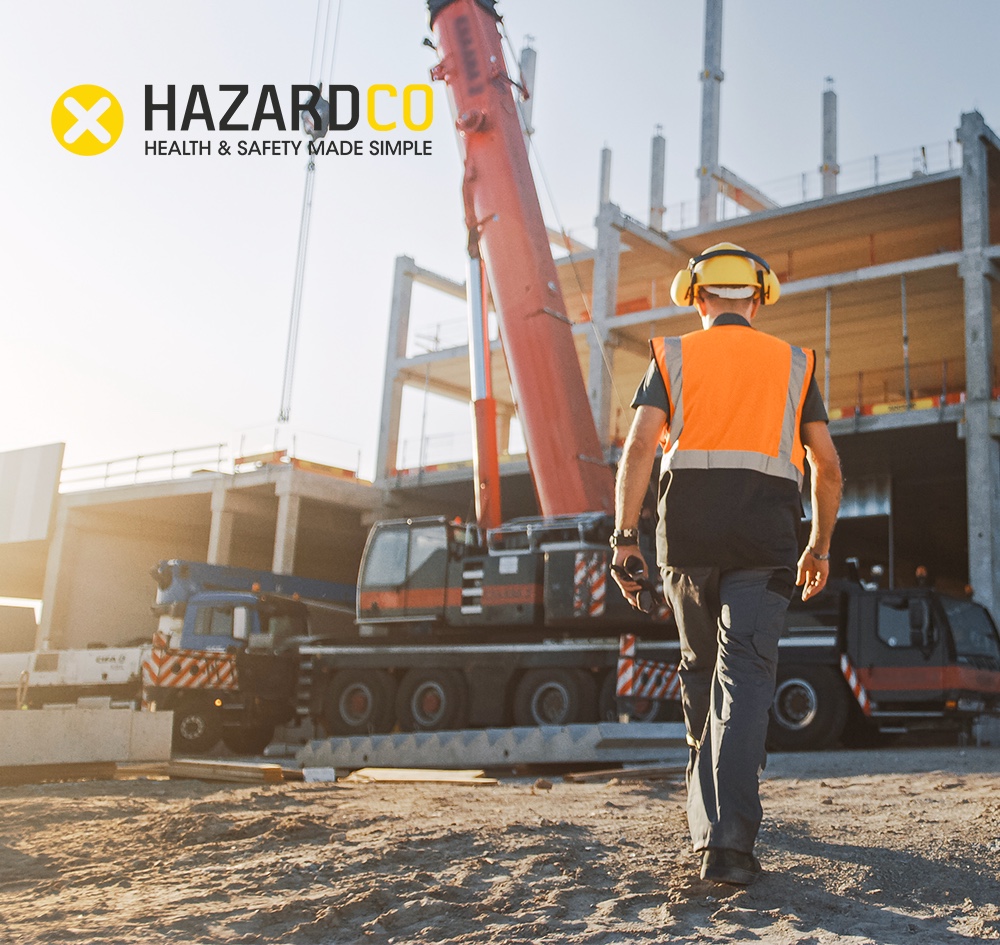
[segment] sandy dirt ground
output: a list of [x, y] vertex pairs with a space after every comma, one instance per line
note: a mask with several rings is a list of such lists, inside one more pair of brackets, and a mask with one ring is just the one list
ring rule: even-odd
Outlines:
[[1000, 748], [939, 748], [772, 756], [762, 791], [766, 813], [758, 848], [766, 872], [754, 887], [739, 889], [702, 883], [687, 844], [682, 785], [676, 781], [570, 784], [551, 774], [549, 790], [530, 777], [502, 776], [498, 786], [285, 784], [242, 786], [186, 780], [89, 781], [0, 788], [0, 943], [18, 943], [398, 943], [623, 943], [670, 942], [942, 945], [1000, 939]]

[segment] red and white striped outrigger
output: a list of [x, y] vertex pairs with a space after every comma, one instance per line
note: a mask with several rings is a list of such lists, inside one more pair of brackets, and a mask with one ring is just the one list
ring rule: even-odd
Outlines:
[[235, 657], [224, 652], [214, 651], [170, 648], [168, 634], [158, 631], [154, 633], [152, 648], [142, 663], [142, 676], [144, 699], [146, 689], [150, 687], [159, 688], [233, 690], [239, 688]]
[[840, 662], [841, 671], [861, 709], [865, 716], [871, 716], [874, 707], [871, 702], [867, 692], [850, 660], [846, 654], [842, 654]]
[[574, 615], [595, 617], [603, 614], [605, 609], [607, 585], [607, 562], [605, 553], [579, 553], [575, 555], [573, 609]]
[[675, 700], [679, 698], [680, 684], [678, 668], [672, 664], [635, 658], [636, 636], [632, 634], [625, 634], [620, 639], [620, 648], [617, 672], [616, 697], [621, 698], [637, 698], [663, 700]]

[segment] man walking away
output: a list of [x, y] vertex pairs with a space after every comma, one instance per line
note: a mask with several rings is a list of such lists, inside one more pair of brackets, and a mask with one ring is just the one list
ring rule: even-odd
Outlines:
[[[759, 794], [769, 710], [774, 694], [779, 639], [795, 584], [805, 601], [824, 588], [829, 574], [829, 548], [841, 495], [841, 471], [814, 373], [815, 355], [752, 328], [759, 307], [778, 301], [780, 282], [763, 259], [729, 242], [708, 248], [675, 277], [670, 294], [677, 305], [696, 305], [704, 329], [678, 337], [652, 339], [652, 361], [632, 403], [636, 411], [619, 466], [616, 490], [616, 527], [611, 540], [615, 578], [632, 605], [638, 606], [639, 583], [625, 576], [625, 560], [639, 556], [637, 527], [657, 447], [663, 445], [658, 494], [657, 560], [680, 633], [682, 703], [691, 756], [687, 774], [689, 827], [694, 850], [701, 853], [702, 879], [746, 886], [762, 871], [753, 851], [762, 816]], [[800, 555], [798, 542], [804, 462], [809, 463], [813, 517], [808, 545]]]

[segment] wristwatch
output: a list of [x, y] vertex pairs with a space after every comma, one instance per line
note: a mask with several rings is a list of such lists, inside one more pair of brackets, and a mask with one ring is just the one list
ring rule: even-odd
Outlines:
[[816, 552], [810, 548], [806, 548], [806, 553], [807, 553], [816, 559], [822, 561], [826, 561], [830, 560], [830, 553], [820, 554]]
[[630, 546], [638, 544], [639, 533], [637, 528], [629, 528], [627, 529], [615, 529], [610, 536], [609, 543], [612, 548], [616, 548], [620, 546]]

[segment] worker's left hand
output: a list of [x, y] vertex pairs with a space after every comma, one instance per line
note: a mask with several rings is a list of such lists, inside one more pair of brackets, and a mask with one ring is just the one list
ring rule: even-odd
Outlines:
[[829, 574], [829, 561], [817, 559], [807, 548], [798, 561], [796, 585], [802, 587], [801, 599], [807, 601], [821, 591], [826, 585]]

